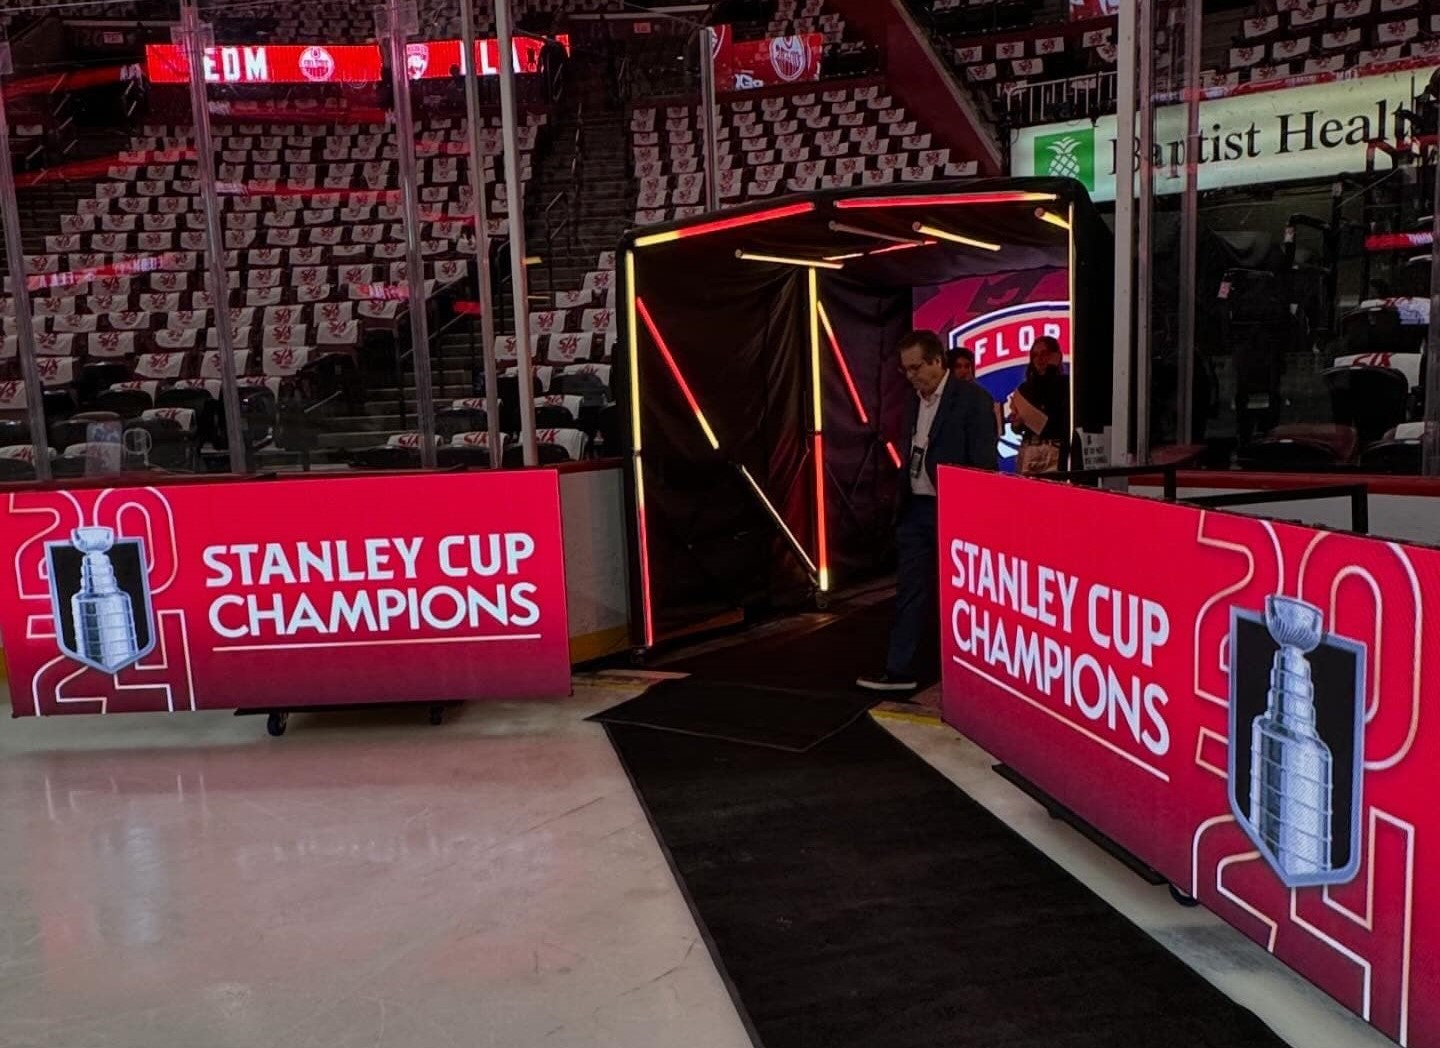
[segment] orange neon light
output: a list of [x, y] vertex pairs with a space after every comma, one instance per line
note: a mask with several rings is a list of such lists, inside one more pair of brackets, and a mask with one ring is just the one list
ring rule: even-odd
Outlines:
[[904, 207], [944, 206], [963, 206], [993, 204], [1036, 203], [1054, 202], [1057, 198], [1055, 194], [1014, 191], [1000, 191], [998, 192], [960, 193], [931, 195], [864, 197], [837, 201], [835, 206], [840, 209], [870, 209]]
[[635, 247], [641, 248], [767, 222], [812, 212], [815, 208], [814, 202], [804, 202], [706, 222], [666, 232], [641, 236], [635, 240]]
[[828, 546], [825, 471], [824, 467], [823, 436], [817, 431], [814, 435], [814, 446], [816, 490], [818, 587], [821, 592], [829, 591]]
[[637, 311], [658, 348], [665, 362], [713, 449], [718, 450], [720, 445], [718, 440], [681, 371], [642, 298], [636, 296]]
[[819, 317], [831, 349], [861, 424], [868, 425], [869, 418], [830, 321], [824, 307], [821, 303], [818, 307]]

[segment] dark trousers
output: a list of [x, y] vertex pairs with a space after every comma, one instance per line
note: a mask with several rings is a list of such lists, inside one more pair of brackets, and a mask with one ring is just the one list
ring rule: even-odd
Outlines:
[[917, 678], [925, 674], [933, 660], [938, 621], [937, 500], [933, 497], [911, 496], [901, 510], [896, 532], [898, 558], [895, 619], [892, 626], [886, 670], [893, 676]]

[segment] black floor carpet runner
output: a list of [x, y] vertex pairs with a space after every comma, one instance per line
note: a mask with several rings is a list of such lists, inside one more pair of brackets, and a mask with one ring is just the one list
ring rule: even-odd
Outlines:
[[768, 687], [821, 692], [851, 691], [858, 675], [883, 671], [894, 604], [888, 600], [874, 605], [840, 611], [834, 620], [811, 630], [785, 632], [719, 648], [665, 663], [663, 669], [689, 673], [714, 681], [742, 682]]
[[856, 689], [836, 694], [821, 694], [691, 678], [662, 681], [635, 698], [593, 716], [591, 720], [606, 724], [629, 725], [766, 747], [797, 753], [803, 752], [825, 740], [866, 712], [874, 699]]
[[1253, 1015], [1235, 1004], [872, 722], [863, 717], [802, 754], [623, 725], [606, 726], [758, 1044], [771, 1048], [1268, 1048], [1284, 1044]]

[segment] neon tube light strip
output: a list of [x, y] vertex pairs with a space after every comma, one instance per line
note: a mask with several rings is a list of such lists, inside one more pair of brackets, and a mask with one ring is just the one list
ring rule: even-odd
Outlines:
[[829, 342], [833, 355], [838, 365], [861, 424], [868, 425], [869, 418], [839, 344], [831, 323], [821, 302], [817, 309], [819, 318]]
[[740, 471], [797, 553], [804, 562], [812, 576], [818, 578], [818, 572], [816, 566], [758, 484], [747, 468], [743, 465], [737, 465]]
[[1002, 245], [967, 237], [934, 227], [915, 222], [913, 229], [917, 232], [962, 245], [994, 252], [1002, 250]]
[[933, 239], [927, 239], [922, 241], [897, 244], [872, 250], [866, 254], [873, 256], [885, 254], [922, 247], [934, 246], [939, 242]]
[[1058, 198], [1053, 194], [1012, 191], [967, 193], [932, 195], [865, 197], [837, 201], [835, 205], [838, 209], [872, 209], [902, 207], [948, 206], [962, 206], [992, 204], [1037, 203], [1054, 203]]
[[885, 441], [885, 447], [894, 466], [898, 470], [902, 468], [902, 460], [892, 441]]
[[627, 251], [624, 257], [626, 280], [627, 339], [631, 409], [632, 458], [636, 491], [637, 534], [641, 580], [641, 604], [644, 646], [652, 647], [655, 641], [654, 632], [647, 515], [643, 467], [639, 378], [638, 327], [636, 315], [637, 300], [634, 251]]
[[843, 268], [843, 262], [820, 259], [809, 259], [753, 253], [737, 249], [735, 253], [736, 258], [748, 261], [780, 264], [784, 264], [812, 269], [821, 268], [833, 270], [839, 270]]
[[918, 246], [920, 242], [911, 237], [895, 235], [867, 229], [838, 222], [832, 221], [828, 223], [828, 228], [833, 232], [845, 233], [893, 243]]
[[813, 435], [816, 496], [816, 533], [818, 573], [818, 589], [823, 593], [829, 590], [827, 515], [823, 446], [823, 392], [821, 372], [822, 352], [820, 337], [820, 304], [817, 272], [812, 268], [808, 274], [808, 290], [809, 302], [808, 321], [811, 357], [812, 397], [814, 430]]
[[642, 248], [741, 227], [753, 225], [811, 212], [816, 208], [814, 202], [805, 202], [712, 221], [665, 232], [638, 237], [635, 242], [635, 248]]
[[817, 524], [818, 590], [823, 593], [829, 591], [830, 585], [828, 562], [828, 546], [825, 473], [822, 432], [817, 432], [813, 435], [815, 471]]
[[720, 444], [676, 362], [669, 348], [654, 322], [643, 300], [637, 296], [635, 302], [639, 314], [660, 351], [665, 362], [713, 449], [719, 451]]
[[1052, 225], [1064, 230], [1069, 231], [1071, 227], [1069, 222], [1066, 218], [1042, 208], [1037, 208], [1035, 212], [1035, 217], [1041, 221]]

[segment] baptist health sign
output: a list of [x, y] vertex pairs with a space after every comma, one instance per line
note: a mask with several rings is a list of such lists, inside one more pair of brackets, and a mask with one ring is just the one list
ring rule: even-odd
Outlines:
[[[1199, 189], [1208, 189], [1326, 177], [1365, 170], [1367, 141], [1380, 138], [1396, 140], [1397, 109], [1412, 106], [1414, 97], [1428, 81], [1435, 65], [1388, 73], [1202, 101], [1200, 107]], [[1084, 120], [1019, 129], [1012, 147], [1012, 175], [1070, 176], [1084, 183], [1094, 201], [1112, 201], [1115, 197], [1117, 119], [1111, 114], [1094, 123]], [[1183, 104], [1157, 108], [1154, 151], [1156, 193], [1177, 193], [1184, 188], [1186, 114]]]

